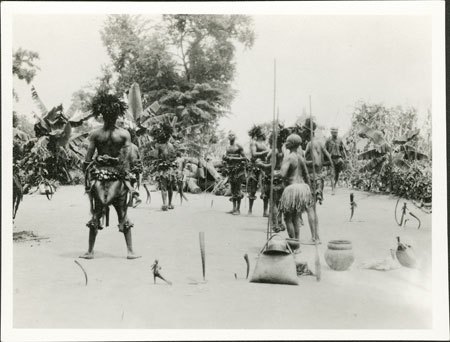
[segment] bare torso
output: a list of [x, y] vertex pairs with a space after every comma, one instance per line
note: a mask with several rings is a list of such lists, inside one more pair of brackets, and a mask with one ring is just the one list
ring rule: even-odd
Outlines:
[[327, 159], [330, 164], [331, 162], [331, 158], [329, 154], [326, 150], [324, 145], [320, 141], [314, 140], [311, 149], [311, 142], [309, 142], [306, 148], [305, 152], [305, 156], [307, 168], [310, 173], [312, 172], [312, 164], [314, 160], [314, 170], [317, 174], [321, 172], [324, 165], [324, 159]]
[[263, 141], [256, 140], [252, 140], [251, 144], [250, 145], [250, 152], [252, 160], [261, 159], [268, 153], [268, 148], [265, 142]]
[[[103, 127], [92, 132], [89, 139], [90, 141], [90, 145], [87, 153], [86, 160], [90, 162], [96, 150], [99, 156], [106, 155], [116, 158], [121, 156], [125, 149], [128, 149], [131, 147], [131, 138], [129, 133], [127, 130], [114, 126], [111, 128], [107, 128]], [[128, 150], [124, 151], [128, 154]]]
[[241, 145], [234, 143], [236, 144], [231, 144], [227, 147], [226, 152], [226, 157], [228, 157], [228, 163], [230, 164], [234, 164], [240, 162], [242, 157], [245, 157], [242, 146], [239, 146]]
[[304, 183], [304, 181], [309, 182], [308, 176], [308, 172], [306, 168], [305, 160], [296, 152], [290, 152], [287, 156], [283, 161], [281, 168], [281, 175], [284, 179], [285, 185], [289, 185], [297, 183]]

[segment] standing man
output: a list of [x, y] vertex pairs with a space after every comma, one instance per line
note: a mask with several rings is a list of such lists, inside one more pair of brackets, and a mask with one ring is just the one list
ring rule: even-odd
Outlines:
[[[314, 200], [322, 204], [323, 198], [324, 180], [325, 182], [326, 174], [323, 167], [324, 159], [327, 159], [332, 168], [332, 172], [334, 173], [334, 168], [330, 154], [327, 151], [323, 143], [316, 139], [313, 140], [313, 144], [311, 144], [311, 136], [313, 135], [317, 125], [313, 120], [312, 125], [312, 133], [310, 127], [311, 122], [309, 118], [307, 118], [302, 128], [302, 138], [307, 141], [305, 153], [306, 165], [309, 173], [311, 184], [311, 188], [315, 189], [315, 193], [313, 193]], [[311, 222], [308, 215], [308, 218], [310, 225], [312, 240], [320, 243], [317, 212], [315, 212], [312, 218], [315, 222]], [[312, 176], [314, 167], [315, 178]], [[314, 231], [314, 226], [317, 229]], [[314, 159], [314, 165], [312, 164]], [[312, 184], [314, 181], [314, 187]]]
[[[104, 229], [99, 221], [103, 215], [109, 216], [109, 205], [113, 205], [117, 212], [119, 223], [119, 229], [124, 235], [127, 247], [127, 259], [134, 259], [140, 257], [133, 252], [131, 233], [133, 225], [127, 216], [127, 196], [129, 191], [132, 195], [134, 191], [130, 183], [133, 177], [126, 158], [130, 155], [131, 143], [131, 138], [128, 131], [115, 125], [118, 117], [124, 115], [126, 108], [126, 104], [116, 96], [100, 91], [93, 99], [91, 107], [95, 116], [102, 115], [104, 123], [103, 127], [92, 132], [89, 137], [89, 145], [83, 167], [86, 178], [86, 189], [90, 198], [92, 219], [86, 224], [90, 230], [88, 252], [81, 256], [81, 258], [94, 259], [94, 247], [98, 230]], [[98, 153], [94, 160], [94, 152]]]
[[[280, 125], [279, 125], [275, 151], [275, 160], [273, 184], [273, 198], [272, 217], [270, 218], [274, 232], [277, 233], [285, 230], [282, 221], [282, 216], [279, 210], [280, 201], [284, 188], [284, 184], [280, 172], [281, 167], [284, 155], [282, 150], [289, 132], [287, 129]], [[271, 162], [273, 139], [273, 132], [269, 139], [271, 148], [266, 158], [266, 163], [264, 163], [260, 160], [257, 161], [257, 165], [264, 171], [263, 180], [263, 184], [261, 193], [261, 197], [264, 202], [264, 217], [270, 217], [267, 212], [270, 198], [271, 180]]]
[[164, 211], [175, 209], [172, 203], [173, 195], [173, 189], [176, 188], [178, 180], [178, 170], [179, 166], [177, 162], [177, 157], [175, 149], [172, 143], [169, 141], [173, 132], [173, 128], [167, 123], [163, 123], [158, 126], [156, 126], [151, 130], [150, 135], [155, 139], [156, 143], [155, 149], [156, 151], [156, 159], [153, 161], [152, 172], [155, 176], [155, 179], [158, 183], [162, 198], [163, 204], [161, 208]]
[[330, 154], [333, 162], [334, 168], [334, 183], [332, 180], [332, 194], [334, 195], [335, 191], [339, 178], [339, 174], [343, 169], [344, 165], [344, 161], [347, 157], [343, 142], [338, 136], [338, 128], [332, 127], [330, 131], [331, 131], [331, 137], [328, 138], [325, 144], [326, 149]]
[[229, 200], [233, 202], [233, 209], [229, 213], [236, 215], [240, 215], [240, 208], [241, 200], [243, 197], [241, 190], [241, 185], [245, 178], [245, 167], [248, 160], [244, 153], [242, 146], [236, 143], [236, 138], [235, 133], [230, 131], [228, 137], [230, 144], [227, 148], [223, 159], [226, 164], [226, 173], [229, 178], [231, 189], [231, 199]]
[[[250, 152], [251, 158], [250, 162], [247, 167], [247, 184], [248, 188], [249, 208], [248, 215], [252, 215], [252, 210], [254, 201], [256, 198], [256, 194], [258, 185], [262, 180], [261, 178], [264, 176], [260, 169], [255, 163], [259, 160], [264, 160], [270, 151], [267, 146], [265, 141], [266, 137], [263, 131], [261, 126], [255, 125], [248, 133], [251, 138], [250, 147]], [[268, 213], [266, 213], [267, 207], [266, 202], [264, 202], [264, 212], [263, 217]]]
[[[306, 211], [308, 216], [308, 220], [310, 224], [311, 232], [313, 232], [312, 222], [315, 215], [314, 208], [314, 200], [309, 187], [310, 180], [304, 159], [298, 154], [297, 150], [301, 143], [301, 138], [296, 134], [290, 134], [286, 141], [287, 154], [284, 159], [281, 166], [280, 174], [283, 179], [285, 186], [283, 193], [280, 200], [280, 210], [283, 214], [285, 221], [289, 237], [295, 239], [299, 240], [300, 227], [302, 224], [301, 214]], [[316, 238], [313, 233], [313, 238]]]

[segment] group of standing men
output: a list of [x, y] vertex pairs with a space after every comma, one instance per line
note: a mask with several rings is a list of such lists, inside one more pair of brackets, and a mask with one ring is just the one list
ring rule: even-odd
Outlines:
[[[269, 199], [272, 194], [271, 219], [273, 231], [286, 230], [291, 238], [299, 239], [299, 230], [302, 223], [302, 212], [307, 212], [313, 243], [319, 242], [317, 214], [315, 210], [315, 202], [323, 200], [324, 173], [323, 166], [328, 162], [334, 173], [333, 191], [337, 182], [345, 154], [342, 142], [337, 136], [337, 129], [332, 129], [332, 136], [325, 145], [312, 137], [317, 125], [307, 119], [304, 125], [291, 128], [279, 127], [276, 139], [272, 136], [269, 140], [271, 145], [276, 141], [276, 146], [267, 146], [266, 137], [261, 127], [255, 126], [249, 133], [252, 139], [250, 150], [250, 159], [247, 158], [241, 145], [236, 143], [235, 133], [229, 133], [229, 142], [224, 159], [231, 189], [232, 214], [239, 215], [243, 195], [241, 189], [242, 183], [246, 180], [249, 199], [249, 213], [251, 215], [259, 183], [264, 206], [264, 216], [268, 218]], [[131, 230], [133, 223], [128, 219], [127, 212], [128, 207], [141, 201], [133, 186], [138, 182], [142, 167], [138, 148], [134, 145], [129, 131], [117, 125], [116, 120], [125, 113], [126, 104], [116, 96], [105, 93], [100, 93], [93, 98], [92, 111], [95, 116], [103, 116], [104, 126], [92, 132], [89, 139], [89, 146], [83, 168], [86, 178], [86, 191], [89, 196], [91, 207], [91, 218], [87, 224], [90, 230], [88, 251], [80, 257], [90, 259], [94, 258], [94, 247], [98, 230], [103, 229], [102, 217], [108, 222], [110, 204], [116, 209], [119, 221], [119, 231], [124, 234], [129, 259], [138, 258], [132, 249]], [[178, 188], [182, 197], [182, 187], [183, 159], [170, 142], [172, 132], [169, 126], [160, 126], [150, 132], [157, 144], [153, 174], [155, 175], [161, 190], [163, 203], [162, 210], [173, 209], [172, 201], [174, 188]], [[282, 224], [281, 216], [284, 217], [286, 228]], [[275, 173], [271, 176], [273, 167]]]
[[[241, 190], [244, 183], [248, 194], [249, 204], [248, 214], [251, 215], [259, 184], [261, 191], [261, 199], [263, 199], [263, 217], [269, 217], [268, 213], [270, 193], [272, 187], [272, 199], [270, 223], [273, 231], [278, 232], [286, 229], [290, 238], [299, 240], [300, 226], [303, 225], [302, 214], [306, 211], [311, 232], [311, 243], [320, 243], [320, 238], [318, 232], [318, 217], [315, 208], [315, 202], [322, 203], [324, 185], [327, 172], [324, 166], [329, 166], [334, 176], [332, 182], [332, 193], [333, 195], [346, 157], [345, 149], [342, 141], [337, 135], [337, 128], [331, 128], [331, 137], [327, 139], [325, 144], [317, 139], [313, 139], [317, 124], [307, 119], [303, 125], [287, 128], [280, 126], [275, 140], [272, 134], [269, 140], [270, 147], [266, 143], [266, 136], [261, 126], [255, 126], [248, 132], [251, 138], [250, 147], [250, 158], [247, 158], [241, 145], [237, 144], [235, 134], [231, 131], [228, 137], [230, 143], [223, 158], [226, 165], [225, 175], [229, 177], [233, 207], [230, 212], [234, 215], [239, 215], [241, 202], [243, 195]], [[272, 166], [274, 170], [273, 180], [271, 176]], [[276, 147], [272, 146], [276, 140]], [[275, 157], [271, 158], [274, 151]], [[282, 215], [285, 225], [282, 223]]]

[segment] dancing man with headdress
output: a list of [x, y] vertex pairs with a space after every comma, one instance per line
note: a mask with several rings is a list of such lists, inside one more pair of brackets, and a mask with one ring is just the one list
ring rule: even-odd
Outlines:
[[162, 122], [164, 123], [154, 126], [150, 132], [150, 134], [156, 142], [155, 151], [156, 149], [156, 158], [152, 163], [151, 172], [158, 184], [161, 192], [163, 204], [161, 210], [166, 211], [169, 209], [175, 209], [172, 203], [173, 197], [173, 190], [176, 189], [182, 176], [182, 172], [179, 165], [177, 152], [174, 146], [170, 141], [173, 131], [172, 126], [168, 123]]
[[224, 174], [228, 176], [231, 188], [231, 196], [230, 200], [233, 204], [233, 209], [229, 213], [236, 215], [240, 215], [240, 208], [241, 200], [243, 196], [241, 189], [242, 184], [245, 179], [246, 168], [246, 164], [248, 160], [244, 153], [242, 146], [236, 142], [236, 138], [235, 133], [230, 131], [228, 137], [230, 144], [226, 150], [226, 154], [223, 156], [223, 160], [226, 166]]
[[[139, 257], [133, 253], [131, 234], [131, 229], [133, 225], [127, 216], [128, 201], [126, 197], [130, 194], [130, 199], [135, 197], [136, 193], [131, 184], [136, 176], [130, 171], [134, 158], [130, 156], [131, 148], [131, 138], [128, 131], [117, 126], [116, 122], [119, 117], [124, 115], [127, 106], [119, 97], [101, 91], [92, 99], [91, 110], [94, 116], [102, 116], [104, 123], [103, 127], [92, 132], [89, 137], [89, 146], [83, 166], [86, 190], [90, 198], [92, 219], [86, 224], [90, 230], [88, 252], [79, 257], [91, 260], [94, 256], [94, 247], [97, 234], [103, 227], [99, 221], [103, 215], [108, 223], [109, 211], [109, 205], [113, 205], [117, 212], [119, 221], [119, 231], [124, 234], [128, 252], [127, 259], [134, 259]], [[95, 151], [97, 154], [94, 159]]]
[[[248, 133], [251, 138], [250, 147], [250, 153], [251, 157], [250, 161], [247, 165], [247, 186], [249, 202], [249, 209], [248, 214], [252, 216], [252, 210], [254, 201], [256, 198], [256, 193], [259, 185], [263, 180], [264, 174], [261, 170], [256, 163], [259, 160], [264, 160], [270, 151], [267, 146], [265, 142], [266, 138], [261, 126], [256, 125], [251, 128]], [[267, 201], [264, 201], [264, 211], [263, 216], [267, 218]]]
[[326, 149], [330, 154], [333, 162], [334, 168], [334, 180], [332, 180], [332, 194], [334, 194], [335, 189], [337, 185], [339, 179], [339, 175], [343, 169], [344, 165], [344, 159], [346, 159], [346, 153], [344, 145], [341, 138], [338, 137], [338, 128], [334, 127], [330, 129], [331, 133], [331, 137], [328, 138], [325, 144]]

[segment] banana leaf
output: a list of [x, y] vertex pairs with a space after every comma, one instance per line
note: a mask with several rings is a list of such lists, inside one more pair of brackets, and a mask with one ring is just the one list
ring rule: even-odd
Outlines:
[[133, 83], [131, 86], [128, 96], [128, 107], [131, 114], [135, 122], [139, 122], [140, 119], [143, 113], [143, 109], [141, 95], [140, 89], [138, 83]]
[[90, 112], [78, 113], [74, 114], [72, 118], [69, 119], [69, 121], [72, 127], [77, 127], [81, 126], [84, 122], [93, 117], [94, 117], [94, 114], [93, 113], [89, 111]]
[[407, 134], [393, 140], [393, 143], [396, 144], [404, 144], [412, 140], [417, 137], [420, 131], [419, 129], [415, 129], [417, 130], [412, 130], [407, 133]]
[[373, 144], [376, 145], [375, 148], [378, 152], [383, 153], [381, 154], [387, 153], [390, 151], [390, 147], [384, 137], [384, 135], [381, 131], [373, 129], [363, 124], [359, 124], [358, 129], [358, 135], [363, 138], [367, 138], [372, 141]]
[[375, 149], [373, 149], [363, 152], [358, 155], [358, 159], [361, 160], [369, 160], [383, 156], [386, 153], [383, 153], [374, 148]]
[[31, 87], [32, 98], [36, 105], [37, 105], [41, 112], [41, 117], [44, 117], [48, 112], [48, 111], [44, 104], [38, 95], [38, 94], [33, 84]]
[[30, 136], [26, 133], [19, 129], [15, 127], [13, 127], [13, 139], [17, 139], [23, 142], [26, 142], [30, 140]]
[[384, 156], [382, 156], [380, 157], [374, 158], [371, 160], [364, 166], [359, 170], [360, 172], [371, 171], [376, 172], [380, 170], [382, 166], [385, 161], [386, 160]]

